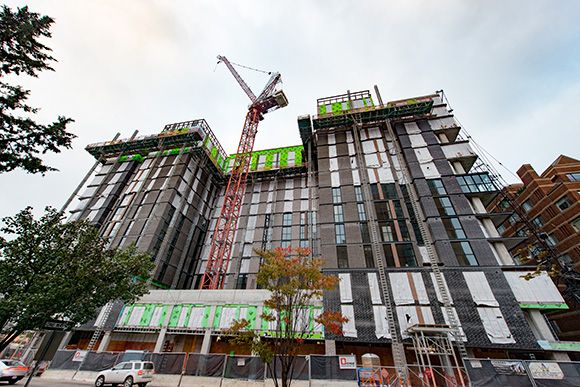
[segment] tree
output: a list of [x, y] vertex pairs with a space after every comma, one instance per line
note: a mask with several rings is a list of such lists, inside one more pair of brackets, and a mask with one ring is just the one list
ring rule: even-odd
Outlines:
[[[304, 343], [313, 333], [306, 307], [322, 299], [324, 291], [333, 291], [339, 281], [337, 277], [323, 274], [320, 269], [324, 263], [323, 259], [309, 257], [309, 249], [278, 248], [273, 251], [255, 251], [264, 259], [257, 277], [257, 284], [271, 292], [271, 297], [263, 303], [269, 309], [260, 315], [262, 319], [272, 323], [275, 327], [271, 340], [261, 340], [259, 333], [246, 329], [250, 322], [244, 319], [233, 323], [232, 327], [223, 333], [231, 337], [230, 344], [247, 347], [257, 354], [266, 365], [276, 387], [288, 387], [291, 383], [296, 359]], [[325, 311], [314, 319], [316, 323], [324, 325], [325, 329], [339, 335], [342, 333], [339, 325], [349, 321], [339, 312]], [[280, 366], [281, 385], [277, 378], [277, 366]]]
[[[50, 152], [59, 153], [61, 148], [71, 148], [71, 142], [76, 136], [66, 131], [66, 125], [74, 121], [70, 118], [59, 116], [57, 121], [47, 125], [37, 124], [30, 116], [38, 112], [38, 109], [25, 104], [30, 92], [18, 85], [14, 86], [0, 80], [0, 173], [8, 172], [20, 167], [31, 174], [57, 170], [44, 164], [38, 155]], [[50, 27], [55, 20], [49, 17], [30, 12], [26, 6], [21, 8], [16, 12], [4, 5], [0, 13], [0, 79], [12, 74], [16, 75], [25, 74], [37, 78], [37, 73], [46, 70], [55, 71], [49, 64], [56, 59], [46, 53], [52, 50], [38, 41], [40, 37], [51, 38]]]
[[[85, 221], [64, 222], [64, 216], [53, 208], [47, 208], [39, 220], [34, 219], [31, 206], [12, 217], [3, 218], [5, 226], [0, 229], [11, 241], [0, 235], [0, 352], [23, 331], [40, 328], [46, 320], [53, 318], [68, 320], [73, 324], [84, 323], [95, 317], [97, 309], [113, 299], [131, 303], [147, 292], [146, 282], [153, 268], [153, 262], [148, 254], [138, 253], [134, 244], [124, 250], [107, 247], [108, 241], [100, 236], [97, 227]], [[143, 279], [137, 282], [136, 277]]]

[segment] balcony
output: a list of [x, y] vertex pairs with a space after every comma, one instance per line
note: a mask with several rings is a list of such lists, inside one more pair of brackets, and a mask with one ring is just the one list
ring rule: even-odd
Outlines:
[[464, 169], [465, 173], [469, 172], [469, 171], [477, 159], [478, 157], [477, 155], [470, 146], [468, 141], [462, 141], [460, 142], [450, 143], [441, 145], [444, 154], [449, 161], [459, 161]]
[[496, 196], [499, 192], [488, 173], [475, 173], [473, 174], [469, 174], [456, 176], [459, 185], [460, 185], [462, 192], [466, 194], [466, 196], [478, 196], [482, 201], [484, 206], [487, 206]]

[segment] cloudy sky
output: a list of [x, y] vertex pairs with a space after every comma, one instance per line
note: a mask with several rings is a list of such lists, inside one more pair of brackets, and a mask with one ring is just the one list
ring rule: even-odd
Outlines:
[[[47, 124], [61, 114], [76, 119], [69, 129], [79, 137], [73, 142], [74, 149], [46, 157], [48, 164], [61, 170], [43, 176], [14, 172], [0, 175], [0, 217], [12, 215], [30, 204], [38, 214], [48, 205], [60, 208], [95, 161], [83, 148], [88, 144], [112, 139], [118, 131], [124, 139], [138, 129], [140, 134], [159, 133], [165, 124], [205, 118], [228, 153], [235, 152], [249, 100], [223, 64], [216, 67], [216, 55], [225, 55], [233, 62], [282, 74], [283, 86], [291, 105], [268, 116], [261, 124], [254, 149], [263, 149], [300, 144], [296, 116], [315, 113], [316, 99], [350, 91], [371, 90], [377, 85], [384, 101], [429, 94], [444, 88], [456, 116], [475, 141], [504, 165], [500, 172], [510, 183], [516, 180], [507, 170], [516, 171], [522, 163], [531, 163], [539, 173], [561, 154], [580, 158], [577, 112], [580, 95], [580, 1], [452, 1], [414, 0], [410, 1], [362, 0], [276, 1], [258, 0], [230, 1], [208, 0], [8, 0], [3, 3], [13, 8], [29, 4], [29, 10], [54, 17], [53, 37], [46, 42], [53, 50], [55, 72], [42, 73], [38, 79], [18, 78], [18, 82], [31, 90], [30, 104], [42, 108], [36, 119]], [[257, 94], [269, 77], [263, 74], [239, 70]]]

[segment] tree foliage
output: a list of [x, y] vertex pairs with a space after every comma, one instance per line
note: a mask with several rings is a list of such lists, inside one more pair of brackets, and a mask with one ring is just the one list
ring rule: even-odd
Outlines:
[[[333, 291], [339, 281], [337, 277], [323, 274], [320, 269], [324, 263], [323, 259], [309, 257], [309, 249], [278, 248], [273, 251], [256, 251], [264, 259], [256, 279], [259, 286], [272, 292], [270, 298], [263, 303], [269, 309], [260, 316], [262, 320], [274, 323], [275, 327], [271, 340], [261, 340], [259, 333], [246, 329], [250, 323], [244, 319], [234, 323], [224, 334], [232, 337], [229, 343], [250, 348], [267, 366], [276, 387], [287, 387], [291, 384], [296, 358], [305, 342], [313, 333], [309, 316], [303, 314], [307, 309], [302, 307], [316, 304], [322, 300], [324, 291]], [[342, 334], [340, 325], [348, 321], [340, 312], [325, 311], [315, 318], [315, 322], [323, 325], [325, 329], [336, 334]], [[278, 366], [281, 374], [281, 384], [276, 377]]]
[[[0, 352], [23, 331], [40, 328], [47, 319], [56, 318], [68, 320], [73, 324], [86, 322], [95, 317], [97, 308], [117, 299], [131, 303], [148, 291], [145, 282], [154, 268], [149, 254], [138, 253], [133, 245], [124, 250], [107, 247], [108, 241], [100, 236], [98, 228], [86, 221], [64, 222], [64, 216], [53, 208], [47, 208], [43, 216], [37, 220], [33, 217], [32, 208], [28, 207], [13, 217], [3, 218], [4, 226], [1, 230], [7, 237], [0, 236]], [[138, 276], [145, 281], [135, 281]]]
[[30, 106], [26, 102], [30, 92], [17, 85], [11, 85], [3, 80], [10, 75], [25, 75], [37, 77], [39, 72], [46, 70], [55, 71], [49, 63], [56, 60], [47, 53], [52, 50], [40, 42], [39, 38], [51, 38], [50, 28], [54, 20], [49, 17], [30, 12], [26, 6], [14, 12], [4, 4], [0, 13], [0, 84], [0, 173], [7, 172], [20, 168], [30, 173], [44, 173], [55, 169], [44, 164], [39, 155], [49, 152], [59, 153], [61, 148], [71, 148], [71, 141], [76, 136], [66, 131], [66, 126], [74, 120], [60, 115], [57, 121], [47, 125], [38, 124], [30, 117], [39, 110]]

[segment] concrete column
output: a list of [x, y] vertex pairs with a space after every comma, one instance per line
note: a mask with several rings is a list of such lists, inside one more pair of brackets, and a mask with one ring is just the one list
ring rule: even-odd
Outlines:
[[154, 353], [157, 353], [162, 352], [163, 347], [165, 340], [166, 333], [167, 331], [167, 327], [165, 326], [163, 327], [162, 327], [159, 333], [156, 343], [154, 351]]
[[102, 339], [97, 350], [97, 352], [105, 352], [107, 349], [109, 345], [111, 340], [111, 336], [112, 332], [110, 331], [105, 331]]
[[[529, 316], [528, 323], [533, 324], [532, 331], [534, 332], [538, 339], [552, 341], [558, 340], [554, 336], [540, 310], [528, 309], [526, 315]], [[565, 361], [570, 361], [569, 357], [566, 353], [562, 352], [547, 352], [546, 354], [554, 360]]]
[[454, 169], [456, 174], [465, 174], [466, 172], [461, 163], [462, 162], [457, 161], [453, 161], [452, 163], [453, 169]]
[[442, 144], [450, 143], [449, 142], [449, 140], [446, 134], [442, 132], [438, 134], [439, 139]]
[[471, 199], [471, 203], [476, 213], [484, 214], [488, 212], [484, 205], [479, 197], [472, 197]]
[[172, 311], [172, 306], [168, 306], [168, 313], [166, 313], [162, 326], [157, 339], [154, 351], [156, 353], [158, 353], [162, 351], [167, 331], [167, 327], [169, 323], [171, 317]]
[[336, 355], [336, 344], [335, 340], [325, 340], [325, 354], [328, 355]]
[[203, 340], [200, 353], [203, 354], [208, 354], [210, 353], [211, 345], [211, 329], [206, 329], [205, 333], [204, 334]]
[[208, 326], [205, 331], [202, 344], [200, 353], [203, 354], [209, 354], [211, 349], [211, 347], [212, 335], [211, 337], [212, 330], [211, 326], [215, 317], [216, 307], [217, 306], [212, 306], [210, 310], [210, 312], [208, 320]]
[[63, 349], [67, 346], [71, 336], [72, 336], [72, 332], [68, 331], [68, 333], [67, 331], [59, 344], [58, 348], [59, 350]]

